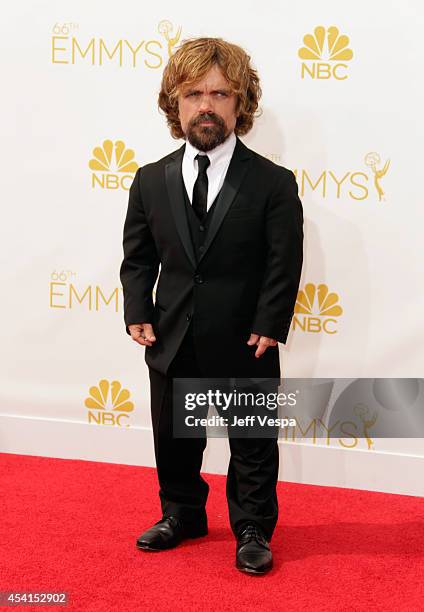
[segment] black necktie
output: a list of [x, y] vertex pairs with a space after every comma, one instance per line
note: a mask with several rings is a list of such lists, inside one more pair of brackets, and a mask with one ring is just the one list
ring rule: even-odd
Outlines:
[[206, 214], [207, 210], [208, 179], [206, 170], [210, 164], [210, 160], [207, 155], [202, 155], [198, 154], [195, 158], [198, 162], [198, 174], [193, 189], [193, 196], [192, 205], [194, 211], [200, 220], [202, 220]]

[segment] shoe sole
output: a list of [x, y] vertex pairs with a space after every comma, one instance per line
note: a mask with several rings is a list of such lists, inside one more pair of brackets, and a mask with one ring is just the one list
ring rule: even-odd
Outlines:
[[247, 573], [251, 575], [263, 575], [267, 573], [272, 569], [272, 565], [266, 569], [262, 570], [256, 570], [252, 568], [242, 567], [236, 565], [236, 567], [240, 572]]
[[137, 541], [136, 543], [136, 547], [140, 550], [151, 552], [161, 552], [165, 550], [170, 550], [176, 547], [186, 539], [194, 539], [202, 537], [208, 535], [208, 531], [203, 532], [199, 532], [198, 534], [193, 534], [185, 536], [183, 540], [174, 546], [163, 548], [157, 548], [151, 547], [147, 545], [140, 545]]
[[138, 544], [136, 544], [137, 549], [142, 550], [148, 552], [160, 552], [168, 549], [163, 549], [153, 548], [146, 546], [141, 546]]

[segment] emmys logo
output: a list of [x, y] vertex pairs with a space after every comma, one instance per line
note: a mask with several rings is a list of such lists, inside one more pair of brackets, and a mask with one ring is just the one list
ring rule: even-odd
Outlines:
[[171, 34], [174, 28], [172, 23], [167, 20], [162, 20], [158, 26], [158, 32], [163, 35], [167, 43], [168, 56], [171, 57], [173, 53], [173, 49], [175, 45], [179, 42], [181, 34], [181, 25], [177, 30], [173, 36]]
[[53, 26], [51, 42], [51, 60], [53, 64], [75, 64], [83, 62], [89, 65], [102, 67], [109, 64], [120, 67], [127, 66], [134, 68], [142, 66], [151, 69], [159, 69], [173, 53], [174, 46], [179, 42], [181, 35], [181, 25], [173, 35], [174, 27], [170, 21], [163, 20], [159, 22], [157, 30], [164, 40], [156, 38], [146, 39], [131, 42], [125, 38], [106, 42], [103, 37], [83, 40], [79, 34], [79, 24], [71, 22], [57, 23]]
[[387, 160], [382, 168], [377, 168], [377, 164], [380, 164], [381, 160], [380, 155], [375, 152], [369, 152], [365, 157], [365, 164], [370, 167], [373, 173], [374, 179], [374, 186], [377, 192], [380, 201], [385, 200], [384, 192], [381, 186], [380, 179], [384, 177], [388, 170], [390, 164], [390, 160]]
[[337, 318], [343, 314], [343, 308], [338, 304], [339, 296], [335, 293], [330, 293], [326, 284], [317, 285], [308, 282], [298, 294], [294, 310], [293, 325], [293, 330], [299, 329], [304, 332], [316, 333], [323, 332], [327, 334], [333, 334], [337, 333]]
[[348, 47], [349, 43], [349, 37], [345, 35], [340, 35], [337, 27], [333, 26], [326, 28], [322, 26], [317, 26], [314, 30], [313, 34], [306, 34], [303, 39], [305, 46], [299, 49], [298, 54], [299, 58], [308, 61], [301, 64], [301, 78], [304, 79], [306, 75], [313, 79], [327, 79], [334, 78], [337, 80], [345, 80], [348, 76], [346, 73], [348, 66], [345, 62], [351, 60], [353, 56], [352, 50]]
[[374, 442], [369, 433], [369, 429], [376, 423], [378, 416], [377, 410], [371, 411], [369, 407], [361, 403], [355, 405], [353, 410], [354, 414], [359, 417], [362, 423], [363, 436], [367, 443], [367, 450], [374, 450], [373, 446]]
[[364, 157], [364, 162], [367, 167], [371, 169], [371, 173], [367, 173], [359, 169], [347, 170], [343, 172], [330, 170], [320, 170], [314, 175], [306, 169], [292, 169], [299, 185], [299, 193], [302, 198], [308, 192], [314, 192], [324, 199], [329, 197], [339, 199], [342, 197], [350, 198], [356, 201], [361, 201], [370, 199], [370, 195], [375, 190], [379, 202], [385, 200], [384, 193], [381, 183], [381, 181], [387, 174], [390, 164], [390, 160], [385, 161], [384, 166], [380, 167], [381, 160], [380, 155], [376, 152], [369, 152]]
[[93, 157], [89, 161], [89, 168], [93, 171], [91, 185], [93, 189], [97, 186], [103, 189], [116, 189], [121, 188], [128, 191], [133, 180], [133, 174], [138, 170], [138, 164], [134, 160], [135, 154], [133, 150], [125, 147], [125, 143], [120, 140], [113, 142], [110, 140], [104, 140], [102, 145], [94, 148], [92, 152]]
[[[300, 387], [295, 408], [295, 413], [286, 408], [281, 416], [285, 418], [295, 418], [295, 424], [284, 429], [282, 433], [282, 440], [288, 442], [304, 442], [315, 445], [338, 446], [346, 449], [359, 448], [365, 448], [369, 451], [374, 451], [374, 440], [370, 434], [370, 430], [374, 428], [373, 434], [375, 438], [382, 434], [382, 428], [375, 427], [381, 413], [380, 408], [376, 403], [376, 398], [383, 396], [386, 404], [389, 396], [387, 392], [392, 386], [385, 383], [384, 387], [371, 395], [369, 381], [365, 379], [347, 379], [348, 385], [343, 391], [334, 393], [335, 379], [325, 379], [321, 380], [306, 379], [302, 381], [298, 378], [295, 383], [296, 387]], [[412, 396], [410, 388], [406, 395], [404, 386], [398, 386], [402, 390], [396, 397]], [[289, 382], [285, 386], [286, 393], [292, 390]], [[339, 383], [343, 385], [343, 379], [337, 379]]]
[[353, 410], [352, 420], [338, 420], [334, 422], [325, 424], [320, 418], [314, 418], [304, 423], [300, 423], [301, 419], [296, 419], [296, 426], [285, 428], [282, 437], [282, 441], [287, 442], [295, 442], [307, 440], [310, 444], [317, 445], [338, 446], [349, 449], [362, 446], [366, 443], [366, 450], [373, 451], [374, 441], [370, 436], [369, 430], [377, 421], [378, 414], [375, 411], [370, 418], [368, 408], [359, 403]]
[[90, 311], [99, 311], [105, 307], [111, 306], [117, 314], [122, 307], [121, 302], [122, 287], [114, 288], [107, 297], [104, 292], [98, 285], [89, 284], [82, 288], [77, 286], [74, 281], [76, 277], [76, 273], [71, 270], [65, 270], [59, 271], [55, 270], [51, 273], [49, 287], [49, 304], [50, 308], [71, 310], [81, 306]]
[[122, 387], [119, 381], [110, 382], [104, 379], [99, 381], [98, 386], [92, 386], [89, 390], [89, 397], [86, 398], [84, 403], [88, 410], [88, 422], [100, 425], [122, 426], [129, 427], [129, 413], [134, 410], [134, 406], [133, 402], [129, 401], [130, 396], [130, 392]]

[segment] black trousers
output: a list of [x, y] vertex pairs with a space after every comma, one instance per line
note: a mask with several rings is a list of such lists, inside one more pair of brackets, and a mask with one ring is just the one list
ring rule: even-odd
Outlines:
[[[194, 347], [192, 325], [190, 325], [186, 335], [170, 367], [166, 376], [149, 367], [152, 422], [156, 463], [159, 483], [159, 495], [163, 514], [178, 516], [187, 523], [199, 525], [206, 522], [206, 512], [205, 508], [209, 490], [209, 486], [200, 473], [204, 451], [206, 447], [206, 437], [196, 438], [177, 438], [173, 436], [172, 378], [185, 377], [189, 378], [208, 377], [212, 374], [200, 371], [197, 361]], [[227, 475], [226, 490], [230, 523], [233, 532], [236, 536], [247, 523], [255, 523], [261, 527], [270, 541], [279, 515], [276, 491], [279, 460], [278, 437], [274, 438], [241, 438], [229, 437], [231, 455]]]

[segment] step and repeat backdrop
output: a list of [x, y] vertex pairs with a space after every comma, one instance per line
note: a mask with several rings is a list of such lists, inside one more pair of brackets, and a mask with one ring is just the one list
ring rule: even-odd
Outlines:
[[[134, 0], [111, 3], [72, 1], [9, 4], [1, 27], [3, 104], [2, 251], [1, 382], [2, 450], [50, 454], [54, 437], [56, 454], [86, 458], [97, 444], [99, 459], [127, 461], [128, 444], [133, 446], [132, 460], [152, 464], [148, 373], [143, 349], [125, 333], [119, 269], [122, 259], [122, 234], [130, 186], [138, 166], [157, 160], [183, 144], [172, 138], [156, 104], [163, 68], [182, 40], [197, 36], [218, 36], [245, 47], [262, 80], [261, 115], [243, 141], [257, 152], [295, 172], [305, 213], [305, 262], [289, 342], [280, 346], [283, 377], [419, 378], [423, 373], [422, 209], [423, 85], [422, 81], [424, 9], [419, 1], [338, 3], [333, 0], [300, 3], [274, 0], [260, 6], [251, 1], [217, 2], [204, 7], [194, 2], [139, 3]], [[311, 440], [300, 430], [289, 442], [336, 446], [345, 452], [360, 450], [366, 454], [411, 452], [411, 441], [372, 439], [372, 419], [364, 411], [364, 422], [368, 421], [368, 438], [342, 434], [329, 440]], [[414, 402], [422, 394], [422, 384], [414, 381]], [[424, 456], [421, 441], [415, 442], [413, 454]]]

